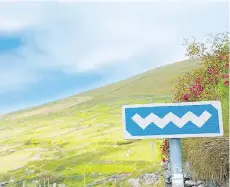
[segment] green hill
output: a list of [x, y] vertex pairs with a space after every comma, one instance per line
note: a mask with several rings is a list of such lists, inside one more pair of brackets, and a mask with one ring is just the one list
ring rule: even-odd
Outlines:
[[199, 61], [193, 60], [188, 60], [165, 66], [154, 69], [134, 77], [100, 88], [82, 93], [59, 101], [5, 115], [0, 117], [0, 151], [0, 180], [8, 180], [12, 176], [19, 186], [25, 180], [32, 187], [31, 180], [49, 179], [51, 182], [63, 180], [67, 186], [83, 186], [110, 176], [119, 173], [128, 173], [133, 175], [137, 175], [144, 172], [158, 170], [160, 161], [159, 150], [151, 143], [156, 141], [147, 140], [139, 141], [125, 141], [122, 134], [121, 115], [121, 106], [125, 104], [163, 102], [170, 102], [170, 92], [173, 80], [182, 74], [197, 68], [201, 65]]
[[[107, 98], [122, 97], [126, 96], [137, 95], [162, 95], [162, 94], [166, 95], [170, 93], [170, 89], [172, 88], [172, 84], [173, 80], [185, 72], [189, 71], [196, 68], [201, 65], [201, 62], [197, 60], [185, 60], [187, 61], [183, 61], [168, 65], [156, 68], [139, 75], [107, 86], [85, 92], [78, 95], [85, 96], [92, 96], [96, 97], [111, 92], [113, 92], [105, 97]], [[119, 88], [122, 87], [122, 89]]]

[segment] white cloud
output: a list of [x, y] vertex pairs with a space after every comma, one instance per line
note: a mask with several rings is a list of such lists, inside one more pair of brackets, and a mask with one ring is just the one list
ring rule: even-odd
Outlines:
[[[88, 71], [97, 71], [109, 66], [121, 66], [123, 69], [129, 67], [128, 72], [135, 71], [141, 72], [147, 68], [157, 66], [179, 60], [182, 60], [184, 52], [181, 47], [182, 37], [190, 37], [194, 35], [198, 37], [208, 34], [207, 31], [221, 31], [225, 25], [225, 12], [228, 11], [220, 2], [218, 5], [210, 3], [170, 3], [165, 2], [147, 3], [81, 3], [83, 2], [73, 3], [37, 2], [11, 2], [0, 4], [0, 33], [9, 34], [17, 33], [23, 39], [25, 44], [20, 49], [19, 54], [19, 58], [8, 55], [0, 57], [1, 62], [7, 62], [10, 68], [6, 69], [0, 68], [0, 72], [2, 75], [1, 85], [0, 89], [4, 91], [26, 87], [42, 78], [42, 72], [56, 69], [69, 73], [74, 73]], [[135, 58], [139, 58], [146, 55], [153, 59], [152, 63], [147, 64], [143, 62], [143, 67], [134, 64]], [[111, 71], [111, 75], [117, 76], [117, 72]], [[214, 24], [211, 21], [215, 17]]]
[[24, 29], [30, 28], [39, 23], [43, 22], [43, 21], [47, 15], [47, 11], [45, 7], [46, 5], [43, 3], [39, 3], [19, 2], [16, 1], [12, 2], [1, 2], [0, 0], [0, 32], [11, 32], [20, 31]]

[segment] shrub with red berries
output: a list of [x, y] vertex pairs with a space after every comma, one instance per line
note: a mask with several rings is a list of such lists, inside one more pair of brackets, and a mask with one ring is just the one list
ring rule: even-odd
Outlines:
[[229, 36], [227, 32], [216, 36], [211, 36], [206, 42], [198, 42], [194, 41], [187, 44], [187, 55], [192, 58], [201, 62], [200, 68], [183, 75], [176, 80], [174, 89], [173, 90], [173, 102], [190, 102], [194, 101], [217, 100], [221, 101], [224, 133], [224, 137], [195, 139], [189, 139], [182, 140], [183, 152], [183, 156], [191, 165], [197, 176], [210, 180], [217, 181], [221, 184], [229, 180], [229, 163], [227, 158], [229, 158]]
[[208, 40], [211, 41], [211, 47], [207, 47], [205, 43], [199, 43], [195, 41], [191, 43], [187, 43], [187, 54], [190, 58], [194, 58], [199, 60], [203, 63], [202, 67], [198, 69], [181, 76], [175, 84], [173, 91], [173, 101], [176, 102], [184, 102], [182, 101], [189, 102], [193, 101], [214, 100], [218, 100], [221, 93], [219, 88], [221, 87], [221, 91], [228, 92], [229, 88], [229, 40], [227, 34], [223, 34], [213, 37], [213, 40]]

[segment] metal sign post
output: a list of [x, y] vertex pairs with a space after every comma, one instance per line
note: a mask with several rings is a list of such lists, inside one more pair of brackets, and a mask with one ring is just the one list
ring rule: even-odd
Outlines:
[[175, 187], [184, 187], [184, 180], [182, 168], [182, 163], [181, 148], [181, 144], [180, 139], [169, 139], [170, 157], [171, 168], [172, 176], [172, 186]]

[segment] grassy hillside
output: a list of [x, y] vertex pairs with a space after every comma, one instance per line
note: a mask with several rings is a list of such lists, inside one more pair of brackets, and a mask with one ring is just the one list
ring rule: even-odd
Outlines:
[[[81, 96], [92, 96], [96, 97], [107, 93], [112, 92], [112, 93], [103, 98], [108, 98], [121, 97], [133, 95], [165, 95], [169, 94], [172, 87], [171, 81], [172, 83], [175, 78], [176, 78], [185, 72], [187, 72], [193, 69], [195, 69], [201, 65], [200, 61], [196, 60], [185, 60], [187, 61], [183, 61], [168, 65], [157, 68], [131, 78], [100, 88], [79, 94]], [[118, 89], [122, 86], [124, 86], [122, 89]]]
[[158, 169], [160, 161], [159, 155], [159, 151], [151, 140], [135, 141], [125, 141], [122, 134], [121, 115], [121, 106], [125, 104], [163, 102], [170, 102], [170, 91], [173, 80], [181, 74], [201, 66], [199, 62], [190, 60], [173, 64], [152, 70], [132, 78], [100, 88], [79, 94], [75, 96], [41, 106], [5, 115], [0, 118], [0, 181], [8, 180], [11, 176], [20, 187], [24, 179], [32, 187], [32, 180], [43, 180], [49, 178], [50, 182], [63, 180], [67, 186], [84, 186], [84, 182], [88, 184], [118, 173], [128, 173], [132, 175], [137, 175], [149, 171], [154, 171]]

